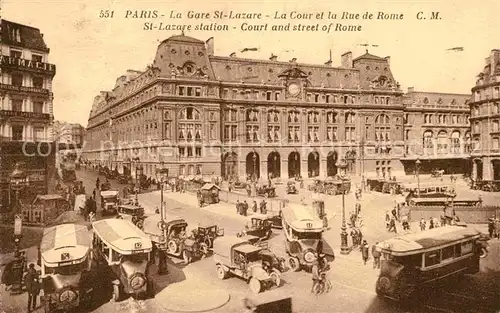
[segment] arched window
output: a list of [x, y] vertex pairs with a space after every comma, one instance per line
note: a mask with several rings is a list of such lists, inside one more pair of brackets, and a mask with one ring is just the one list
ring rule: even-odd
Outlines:
[[448, 151], [448, 141], [449, 143], [447, 132], [443, 130], [439, 132], [437, 138], [437, 153], [440, 154], [446, 154]]
[[460, 152], [460, 142], [461, 138], [460, 133], [457, 129], [456, 131], [453, 131], [451, 135], [451, 152], [455, 154], [459, 154]]
[[201, 116], [200, 111], [194, 108], [190, 107], [180, 110], [179, 115], [179, 120], [200, 120], [201, 118]]
[[308, 142], [319, 142], [320, 140], [320, 134], [319, 136], [320, 128], [320, 121], [319, 112], [315, 111], [309, 111], [307, 116], [308, 126], [308, 132], [307, 139], [308, 137]]
[[464, 147], [465, 153], [470, 153], [472, 151], [471, 140], [471, 136], [469, 131], [467, 131], [464, 136], [464, 140], [465, 142]]
[[391, 131], [390, 124], [390, 117], [386, 114], [379, 114], [375, 119], [374, 125], [375, 133], [375, 139], [378, 143], [376, 150], [377, 152], [383, 154], [387, 154], [390, 152], [390, 148], [388, 146], [391, 139], [390, 136]]
[[326, 128], [327, 132], [326, 133], [326, 137], [327, 141], [336, 141], [337, 139], [337, 130], [338, 116], [337, 112], [331, 111], [326, 113], [326, 119]]
[[433, 154], [433, 132], [430, 130], [428, 130], [424, 132], [423, 136], [423, 140], [424, 154], [429, 155]]
[[281, 135], [280, 121], [281, 121], [280, 115], [280, 111], [275, 109], [272, 109], [267, 111], [268, 131], [268, 142], [279, 142]]

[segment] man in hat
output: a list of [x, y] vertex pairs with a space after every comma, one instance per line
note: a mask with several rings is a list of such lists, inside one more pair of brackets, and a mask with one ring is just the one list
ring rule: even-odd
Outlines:
[[25, 278], [25, 283], [26, 289], [28, 293], [28, 312], [31, 312], [32, 310], [36, 310], [36, 304], [38, 295], [40, 291], [40, 286], [38, 281], [39, 277], [37, 271], [35, 270], [35, 266], [32, 262], [29, 266], [29, 268]]
[[376, 268], [380, 269], [380, 263], [381, 253], [377, 246], [378, 244], [378, 242], [376, 242], [372, 247], [373, 266], [374, 270]]
[[366, 240], [363, 240], [363, 242], [361, 246], [362, 258], [365, 265], [369, 257], [369, 248], [368, 244]]

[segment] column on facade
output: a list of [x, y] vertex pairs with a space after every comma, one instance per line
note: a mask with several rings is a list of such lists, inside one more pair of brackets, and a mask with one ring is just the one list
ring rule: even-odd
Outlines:
[[288, 112], [286, 109], [282, 109], [281, 129], [281, 134], [282, 138], [280, 144], [282, 146], [288, 144], [288, 133], [289, 135], [288, 126]]
[[472, 178], [475, 182], [477, 179], [477, 164], [476, 160], [473, 159], [472, 162]]
[[280, 155], [281, 159], [280, 168], [280, 175], [282, 180], [288, 178], [288, 165], [289, 167], [288, 160], [288, 155]]
[[493, 180], [493, 166], [490, 158], [489, 157], [485, 157], [482, 161], [483, 171], [483, 180], [488, 181]]
[[237, 118], [237, 122], [240, 121], [244, 121], [239, 125], [242, 125], [243, 130], [237, 130], [237, 134], [239, 133], [244, 135], [239, 137], [241, 138], [238, 138], [238, 135], [237, 136], [236, 141], [240, 143], [247, 143], [247, 126], [246, 111], [245, 107], [240, 107], [238, 112], [240, 116], [240, 118]]

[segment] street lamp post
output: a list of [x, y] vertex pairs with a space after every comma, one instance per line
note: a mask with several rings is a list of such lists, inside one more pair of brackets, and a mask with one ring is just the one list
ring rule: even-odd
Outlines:
[[20, 202], [19, 195], [20, 197], [20, 192], [26, 185], [27, 181], [27, 177], [25, 173], [21, 168], [21, 164], [18, 163], [17, 162], [13, 171], [10, 176], [10, 182], [11, 190], [15, 191], [15, 204], [14, 202], [15, 209], [15, 213], [23, 213], [18, 211], [20, 207]]
[[[156, 177], [160, 184], [161, 193], [160, 214], [160, 222], [162, 234], [164, 237], [164, 224], [165, 214], [164, 209], [165, 211], [164, 202], [164, 183], [168, 180], [169, 171], [168, 169], [163, 167], [156, 170]], [[161, 248], [158, 252], [159, 252], [159, 256], [158, 273], [163, 274], [167, 272], [166, 266], [165, 253]]]
[[253, 177], [254, 175], [254, 181], [258, 180], [257, 179], [257, 166], [256, 161], [257, 163], [257, 157], [256, 152], [253, 152], [253, 156], [252, 156], [254, 168]]
[[415, 163], [415, 167], [417, 179], [417, 196], [420, 197], [420, 184], [419, 173], [421, 162], [419, 158], [418, 157]]
[[[340, 253], [344, 255], [349, 254], [350, 250], [348, 246], [348, 237], [346, 224], [345, 213], [345, 195], [347, 191], [343, 184], [342, 187], [342, 217], [341, 234], [340, 232], [341, 240], [341, 249]], [[338, 166], [341, 170], [345, 170], [347, 166], [347, 164], [342, 160], [340, 164]]]

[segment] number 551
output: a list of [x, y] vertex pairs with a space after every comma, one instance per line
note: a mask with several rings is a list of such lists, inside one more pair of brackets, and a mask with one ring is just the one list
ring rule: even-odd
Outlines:
[[101, 10], [99, 16], [101, 18], [113, 18], [114, 11], [112, 10]]

